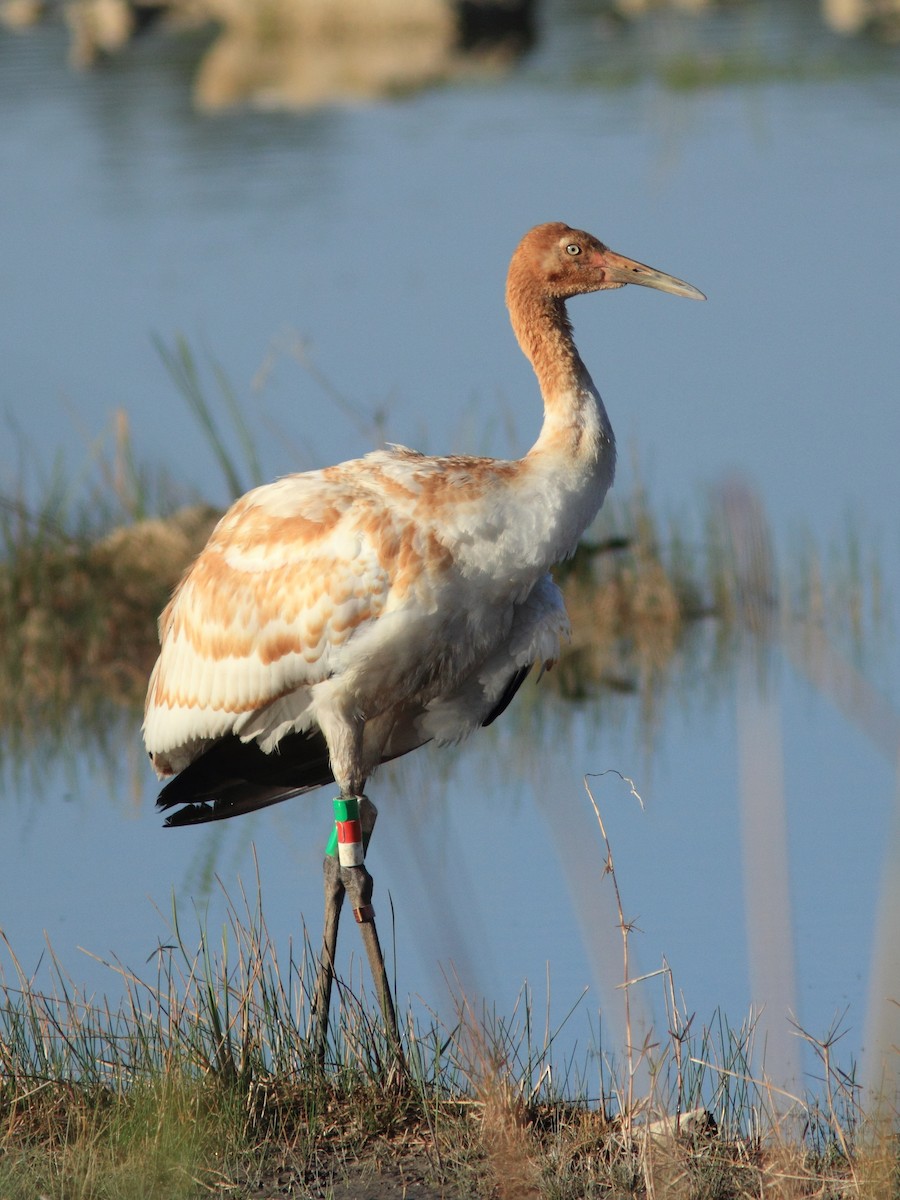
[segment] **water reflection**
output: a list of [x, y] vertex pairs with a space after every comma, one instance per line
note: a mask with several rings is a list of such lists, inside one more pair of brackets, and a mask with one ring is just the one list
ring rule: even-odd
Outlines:
[[[820, 0], [819, 10], [822, 21], [834, 32], [847, 36], [865, 33], [884, 40], [896, 40], [900, 35], [900, 3], [896, 0]], [[655, 10], [667, 7], [680, 12], [695, 15], [712, 8], [735, 7], [733, 0], [609, 0], [605, 7], [630, 20], [646, 18]], [[768, 4], [770, 10], [777, 6]]]
[[207, 0], [210, 13], [222, 30], [199, 62], [194, 87], [195, 102], [201, 110], [214, 111], [245, 103], [264, 108], [306, 109], [333, 102], [363, 101], [408, 92], [478, 71], [501, 69], [528, 45], [532, 37], [530, 2], [476, 4], [473, 10], [441, 0], [420, 0], [416, 3], [362, 5], [354, 1], [320, 6], [313, 4], [266, 4], [265, 11], [239, 0]]

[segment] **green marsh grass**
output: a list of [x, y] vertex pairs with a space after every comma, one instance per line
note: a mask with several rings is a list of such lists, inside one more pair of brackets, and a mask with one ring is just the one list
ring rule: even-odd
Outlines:
[[224, 408], [246, 469], [246, 476], [242, 474], [238, 460], [228, 448], [229, 434], [221, 429], [217, 411], [219, 405], [207, 395], [195, 356], [186, 339], [179, 334], [170, 348], [160, 336], [154, 337], [154, 344], [171, 378], [198, 424], [222, 473], [231, 498], [236, 499], [251, 487], [264, 483], [264, 475], [259, 461], [257, 443], [231, 382], [219, 361], [209, 356], [209, 365], [217, 385], [217, 393]]

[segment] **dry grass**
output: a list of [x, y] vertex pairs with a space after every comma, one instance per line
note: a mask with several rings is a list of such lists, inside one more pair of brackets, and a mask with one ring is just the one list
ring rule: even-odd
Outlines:
[[818, 1102], [794, 1102], [790, 1118], [777, 1116], [766, 1082], [743, 1074], [751, 1052], [752, 1026], [733, 1031], [721, 1020], [701, 1032], [678, 1026], [642, 1054], [652, 1061], [650, 1092], [631, 1095], [631, 1110], [620, 1107], [628, 1085], [609, 1074], [600, 1096], [568, 1095], [554, 1080], [549, 1054], [542, 1069], [514, 1023], [476, 1020], [464, 998], [452, 1027], [407, 1017], [404, 1036], [409, 1072], [400, 1083], [384, 1071], [385, 1045], [369, 1002], [345, 991], [325, 1074], [320, 1074], [307, 1043], [310, 955], [278, 964], [257, 899], [231, 911], [230, 928], [216, 950], [201, 928], [193, 949], [175, 917], [154, 977], [145, 980], [115, 966], [126, 988], [120, 1008], [91, 1004], [57, 968], [53, 990], [40, 992], [18, 969], [8, 946], [14, 977], [0, 986], [0, 1194], [7, 1200], [36, 1197], [346, 1196], [492, 1197], [496, 1200], [586, 1200], [593, 1197], [671, 1197], [695, 1200], [748, 1200], [752, 1197], [886, 1197], [895, 1194], [897, 1155], [893, 1130], [842, 1104], [842, 1077], [832, 1069]]
[[206, 541], [216, 514], [203, 504], [181, 510], [169, 519], [147, 519], [119, 528], [99, 539], [39, 528], [20, 522], [5, 524], [5, 545], [0, 566], [0, 698], [5, 735], [21, 735], [28, 741], [45, 731], [116, 708], [138, 709], [158, 650], [156, 620], [179, 576]]

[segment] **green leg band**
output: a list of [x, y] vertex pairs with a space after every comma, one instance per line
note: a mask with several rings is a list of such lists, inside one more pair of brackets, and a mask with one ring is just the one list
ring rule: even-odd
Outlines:
[[359, 820], [359, 805], [357, 797], [336, 797], [333, 800], [334, 820], [338, 821]]

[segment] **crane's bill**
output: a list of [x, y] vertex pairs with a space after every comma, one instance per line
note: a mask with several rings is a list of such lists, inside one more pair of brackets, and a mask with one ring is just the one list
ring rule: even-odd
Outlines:
[[607, 249], [602, 256], [607, 278], [611, 283], [622, 284], [635, 284], [696, 300], [706, 300], [706, 296], [691, 284]]

